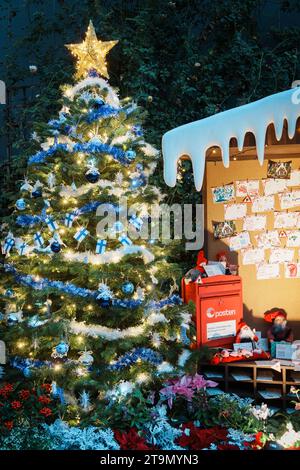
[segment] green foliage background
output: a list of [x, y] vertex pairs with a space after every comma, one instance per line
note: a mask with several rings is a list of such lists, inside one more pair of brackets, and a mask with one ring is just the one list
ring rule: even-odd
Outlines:
[[[146, 124], [146, 140], [159, 147], [162, 134], [171, 128], [256, 99], [287, 88], [299, 77], [300, 9], [298, 0], [178, 0], [174, 1], [162, 0], [25, 0], [19, 1], [3, 0], [0, 21], [3, 26], [0, 38], [3, 43], [0, 71], [9, 91], [10, 102], [3, 112], [2, 141], [10, 140], [11, 164], [5, 166], [1, 174], [3, 190], [0, 203], [3, 211], [7, 211], [15, 191], [15, 185], [24, 173], [25, 158], [33, 149], [30, 135], [35, 122], [47, 121], [59, 110], [60, 85], [72, 81], [73, 61], [63, 44], [81, 41], [90, 18], [93, 20], [98, 36], [106, 40], [119, 38], [119, 43], [109, 55], [111, 84], [119, 88], [121, 96], [131, 96], [149, 112]], [[200, 197], [194, 189], [189, 163], [185, 163], [182, 182], [173, 190], [168, 189], [162, 180], [162, 162], [157, 174], [157, 181], [170, 196], [168, 201], [199, 202]], [[37, 65], [37, 74], [29, 73], [29, 65]], [[2, 159], [6, 149], [2, 145]]]

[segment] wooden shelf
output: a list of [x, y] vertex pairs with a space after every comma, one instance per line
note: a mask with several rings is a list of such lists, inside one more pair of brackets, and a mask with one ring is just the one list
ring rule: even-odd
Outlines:
[[[205, 376], [205, 371], [209, 372], [208, 380], [213, 380], [220, 384], [220, 388], [223, 388], [225, 393], [235, 393], [240, 396], [248, 396], [258, 401], [281, 402], [284, 409], [289, 403], [293, 398], [288, 387], [300, 385], [300, 381], [294, 381], [290, 380], [289, 371], [294, 371], [293, 365], [281, 365], [280, 372], [271, 368], [272, 364], [270, 360], [270, 365], [260, 365], [259, 363], [248, 361], [240, 361], [242, 362], [223, 363], [217, 364], [201, 363], [199, 367], [201, 373]], [[267, 391], [272, 389], [277, 390], [282, 396], [274, 398], [263, 398], [259, 392], [265, 390]], [[250, 377], [246, 379], [237, 380], [231, 375], [234, 371], [239, 374], [238, 369]], [[261, 370], [268, 370], [273, 380], [268, 380], [264, 377], [260, 380], [259, 375]], [[222, 378], [212, 376], [213, 370], [222, 370], [223, 374]], [[243, 388], [243, 384], [249, 387], [249, 390]]]

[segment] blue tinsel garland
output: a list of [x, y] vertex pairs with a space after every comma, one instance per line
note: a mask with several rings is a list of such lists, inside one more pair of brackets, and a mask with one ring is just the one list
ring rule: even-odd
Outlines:
[[81, 143], [77, 142], [74, 146], [72, 151], [69, 150], [67, 144], [60, 144], [60, 143], [52, 145], [48, 150], [44, 151], [40, 151], [28, 158], [28, 164], [40, 164], [45, 162], [47, 158], [53, 155], [58, 151], [68, 152], [70, 155], [77, 152], [90, 153], [103, 153], [110, 154], [114, 159], [123, 164], [127, 164], [131, 163], [131, 159], [127, 157], [125, 152], [121, 149], [117, 147], [113, 146], [100, 142], [93, 142]]
[[40, 163], [44, 163], [46, 159], [54, 154], [59, 151], [64, 152], [69, 152], [67, 144], [55, 143], [55, 144], [51, 146], [48, 150], [44, 151], [40, 151], [38, 152], [34, 155], [28, 158], [28, 165], [36, 163], [38, 164]]
[[[61, 281], [50, 280], [46, 278], [35, 280], [34, 276], [18, 273], [15, 267], [9, 264], [4, 264], [5, 271], [13, 274], [16, 281], [25, 286], [30, 287], [35, 290], [42, 290], [52, 288], [73, 296], [77, 296], [85, 298], [91, 298], [96, 300], [99, 295], [99, 291], [93, 291], [89, 289], [79, 287], [71, 283], [65, 283]], [[182, 303], [181, 298], [175, 294], [168, 298], [158, 301], [152, 301], [146, 306], [152, 309], [160, 309], [168, 305], [177, 305]], [[112, 306], [118, 308], [126, 308], [133, 309], [138, 307], [143, 304], [143, 300], [119, 299], [112, 299]]]
[[116, 160], [125, 165], [131, 163], [131, 159], [127, 158], [126, 153], [121, 149], [117, 147], [113, 146], [100, 142], [90, 141], [92, 142], [80, 143], [76, 143], [73, 148], [73, 152], [92, 153], [103, 153], [110, 154]]
[[84, 120], [88, 123], [91, 123], [98, 120], [100, 118], [107, 118], [115, 116], [119, 114], [122, 110], [122, 108], [115, 108], [111, 106], [107, 105], [103, 105], [101, 108], [89, 111], [85, 117], [84, 116]]
[[109, 370], [120, 370], [131, 365], [136, 363], [139, 360], [145, 361], [150, 363], [154, 365], [158, 365], [162, 363], [163, 360], [160, 354], [154, 351], [149, 348], [138, 348], [126, 353], [118, 359], [116, 363], [113, 364], [108, 367]]
[[[42, 212], [40, 216], [34, 215], [24, 214], [17, 216], [16, 220], [16, 224], [22, 227], [32, 227], [37, 224], [44, 221], [45, 217], [46, 217], [46, 213]], [[106, 203], [95, 201], [86, 204], [80, 208], [73, 212], [76, 216], [84, 214], [95, 211], [99, 206]], [[108, 205], [112, 207], [118, 214], [120, 209], [118, 205], [109, 203]]]

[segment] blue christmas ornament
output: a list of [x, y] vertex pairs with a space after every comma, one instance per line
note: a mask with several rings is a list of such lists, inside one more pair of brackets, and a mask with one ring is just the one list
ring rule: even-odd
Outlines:
[[136, 156], [136, 152], [133, 150], [127, 150], [125, 153], [126, 158], [129, 160], [134, 160]]
[[147, 180], [144, 174], [142, 174], [138, 177], [132, 178], [131, 183], [131, 189], [137, 189], [137, 188], [145, 186], [147, 184]]
[[17, 324], [20, 320], [20, 316], [16, 313], [12, 312], [8, 314], [7, 318], [7, 322], [9, 325], [13, 325]]
[[55, 345], [55, 350], [58, 356], [63, 356], [67, 355], [69, 349], [69, 345], [66, 342], [62, 341], [56, 346]]
[[42, 197], [42, 190], [40, 187], [38, 188], [33, 191], [32, 191], [31, 195], [33, 198], [37, 198]]
[[123, 293], [126, 294], [132, 294], [134, 291], [134, 284], [132, 282], [128, 281], [127, 281], [123, 283], [121, 287]]
[[16, 208], [21, 211], [25, 210], [27, 205], [26, 206], [26, 201], [22, 198], [21, 198], [16, 201]]
[[110, 307], [112, 303], [112, 297], [106, 294], [102, 294], [102, 295], [97, 297], [97, 302], [102, 308], [106, 308]]
[[60, 252], [61, 248], [61, 246], [59, 242], [57, 241], [53, 241], [50, 246], [50, 248], [53, 253], [57, 253]]
[[13, 296], [14, 298], [15, 293], [13, 289], [7, 289], [5, 292], [5, 296], [8, 297], [12, 298]]
[[29, 367], [25, 367], [23, 370], [23, 375], [28, 378], [29, 377], [32, 375], [31, 371]]
[[93, 184], [97, 182], [100, 178], [100, 173], [98, 169], [94, 167], [92, 167], [85, 173], [85, 177], [87, 181]]
[[136, 170], [138, 171], [142, 171], [144, 169], [143, 164], [139, 163], [137, 163], [136, 166]]

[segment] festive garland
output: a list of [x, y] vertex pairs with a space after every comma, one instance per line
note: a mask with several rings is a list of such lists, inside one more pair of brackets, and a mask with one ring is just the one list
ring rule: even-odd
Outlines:
[[67, 144], [58, 143], [54, 143], [54, 144], [47, 149], [48, 150], [43, 150], [38, 152], [34, 155], [30, 157], [29, 158], [28, 163], [29, 165], [33, 164], [37, 164], [44, 163], [46, 159], [50, 156], [54, 155], [57, 152], [69, 152], [69, 148], [68, 148]]
[[118, 359], [115, 363], [108, 366], [108, 369], [113, 371], [122, 369], [130, 366], [140, 360], [150, 363], [154, 365], [162, 364], [163, 360], [160, 354], [154, 351], [149, 348], [137, 348], [132, 351], [126, 353]]
[[69, 326], [72, 333], [77, 334], [90, 336], [95, 337], [101, 337], [107, 340], [112, 341], [132, 337], [136, 337], [143, 334], [147, 327], [152, 326], [158, 323], [167, 323], [168, 321], [166, 317], [161, 313], [157, 313], [153, 312], [139, 325], [122, 330], [109, 328], [101, 325], [95, 324], [88, 324], [88, 325], [84, 322], [77, 322], [76, 320], [72, 320]]
[[63, 256], [66, 261], [79, 262], [85, 262], [89, 264], [98, 265], [120, 262], [123, 257], [134, 254], [141, 254], [143, 258], [144, 263], [147, 264], [154, 260], [154, 255], [147, 249], [141, 246], [135, 245], [130, 245], [116, 250], [108, 251], [102, 254], [95, 254], [90, 251], [70, 253], [63, 253]]
[[117, 94], [106, 80], [98, 76], [90, 76], [79, 82], [74, 86], [66, 89], [65, 93], [64, 93], [66, 97], [72, 100], [75, 98], [76, 94], [81, 93], [84, 88], [97, 86], [102, 89], [108, 92], [106, 98], [105, 98], [107, 103], [114, 107], [118, 107], [120, 104], [119, 99]]
[[[50, 280], [46, 278], [40, 279], [30, 275], [25, 275], [18, 272], [15, 267], [9, 264], [4, 264], [5, 271], [13, 274], [16, 281], [25, 286], [30, 287], [35, 290], [42, 290], [50, 288], [53, 288], [70, 295], [86, 298], [92, 298], [96, 300], [99, 295], [100, 291], [93, 291], [89, 289], [79, 287], [71, 283], [66, 283], [59, 281]], [[177, 295], [172, 295], [171, 297], [158, 301], [152, 301], [147, 304], [148, 308], [153, 309], [159, 309], [171, 304], [181, 304], [181, 298]], [[143, 304], [143, 300], [117, 299], [112, 299], [112, 307], [133, 309], [138, 307]]]
[[87, 153], [101, 153], [110, 154], [114, 159], [123, 164], [129, 164], [132, 160], [126, 156], [126, 152], [125, 152], [119, 148], [100, 142], [90, 141], [92, 142], [81, 143], [77, 143], [74, 145], [72, 150], [68, 148], [68, 144], [55, 143], [46, 150], [39, 151], [36, 154], [29, 157], [28, 162], [29, 165], [36, 164], [40, 164], [45, 162], [47, 158], [53, 155], [59, 151], [63, 152], [67, 152], [71, 154], [78, 152]]
[[[22, 227], [32, 227], [40, 222], [44, 222], [47, 215], [43, 210], [40, 216], [34, 215], [24, 214], [17, 216], [16, 220], [16, 224]], [[118, 213], [120, 209], [119, 205], [110, 203], [108, 204], [97, 201], [93, 201], [86, 204], [80, 208], [72, 211], [72, 213], [76, 216], [82, 215], [88, 213], [95, 211], [100, 205], [110, 206]]]

